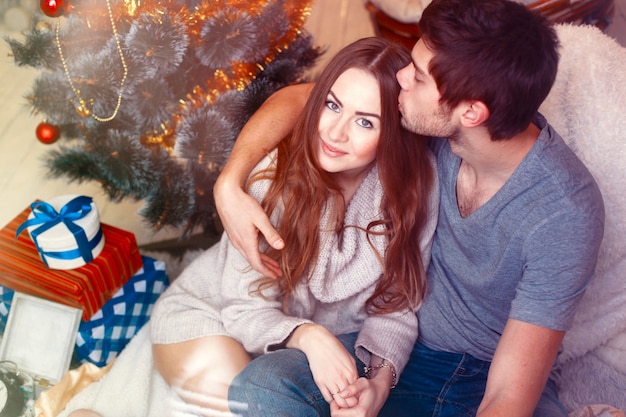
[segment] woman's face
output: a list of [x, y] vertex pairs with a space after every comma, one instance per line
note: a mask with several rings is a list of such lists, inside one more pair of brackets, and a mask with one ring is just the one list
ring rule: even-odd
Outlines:
[[321, 115], [319, 125], [319, 146], [318, 151], [319, 161], [321, 168], [330, 173], [336, 173], [342, 180], [353, 179], [358, 182], [371, 166], [375, 158], [381, 129], [381, 102], [379, 84], [372, 74], [360, 69], [352, 68], [347, 70], [336, 80], [328, 94]]

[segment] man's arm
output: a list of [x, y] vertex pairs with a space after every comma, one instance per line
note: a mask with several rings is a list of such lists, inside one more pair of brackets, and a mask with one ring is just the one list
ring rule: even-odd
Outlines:
[[280, 267], [267, 257], [261, 255], [258, 249], [259, 231], [274, 248], [282, 249], [284, 242], [270, 223], [269, 219], [258, 203], [242, 190], [250, 173], [257, 163], [285, 137], [290, 133], [305, 104], [313, 84], [301, 84], [283, 88], [272, 95], [249, 120], [240, 133], [227, 162], [216, 182], [213, 191], [217, 210], [225, 230], [234, 246], [241, 252], [254, 269], [268, 276], [280, 276]]
[[509, 318], [495, 353], [489, 372], [485, 395], [478, 409], [477, 417], [499, 416], [528, 417], [532, 415], [544, 388], [564, 336], [565, 332], [553, 330]]

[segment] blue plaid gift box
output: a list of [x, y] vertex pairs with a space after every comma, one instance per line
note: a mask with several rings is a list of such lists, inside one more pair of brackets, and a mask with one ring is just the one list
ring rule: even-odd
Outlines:
[[[81, 361], [87, 361], [99, 366], [104, 366], [119, 354], [131, 339], [149, 319], [155, 302], [169, 284], [164, 263], [142, 255], [143, 267], [127, 281], [125, 285], [94, 314], [89, 321], [82, 321], [78, 331], [75, 350]], [[0, 332], [4, 332], [14, 292], [13, 290], [0, 285]]]
[[105, 303], [101, 309], [93, 315], [89, 321], [84, 321], [80, 323], [76, 344], [76, 351], [81, 360], [91, 362], [98, 366], [104, 366], [119, 354], [131, 339], [149, 319], [155, 302], [163, 291], [167, 288], [169, 281], [165, 271], [165, 263], [143, 256], [143, 266], [110, 300]]
[[13, 290], [6, 287], [0, 285], [0, 334], [3, 334], [7, 323], [9, 311], [11, 304], [13, 298], [14, 292]]

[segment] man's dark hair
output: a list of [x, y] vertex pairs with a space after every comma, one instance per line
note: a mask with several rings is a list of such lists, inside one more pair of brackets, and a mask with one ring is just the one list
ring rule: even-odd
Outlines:
[[453, 107], [465, 100], [478, 100], [484, 102], [490, 110], [490, 116], [485, 124], [493, 140], [509, 138], [526, 129], [541, 104], [548, 94], [556, 78], [559, 56], [558, 50], [559, 44], [555, 30], [544, 17], [530, 10], [524, 5], [507, 0], [433, 0], [425, 10], [419, 24], [424, 43], [434, 54], [429, 69], [437, 84], [441, 97], [442, 104]]

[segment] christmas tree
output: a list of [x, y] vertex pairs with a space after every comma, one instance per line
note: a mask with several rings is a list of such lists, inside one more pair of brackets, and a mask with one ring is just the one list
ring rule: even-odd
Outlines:
[[212, 194], [213, 185], [228, 156], [237, 135], [249, 117], [272, 92], [286, 85], [301, 81], [320, 54], [303, 28], [312, 0], [73, 0], [41, 0], [41, 11], [54, 19], [39, 19], [21, 41], [7, 37], [16, 65], [33, 67], [41, 71], [26, 98], [33, 112], [42, 115], [42, 122], [37, 128], [37, 136], [43, 142], [62, 140], [61, 145], [50, 151], [46, 163], [51, 175], [75, 181], [97, 181], [110, 199], [116, 201], [131, 198], [145, 203], [140, 215], [157, 230], [167, 226], [178, 227], [185, 234], [197, 229], [214, 235], [220, 229]]

